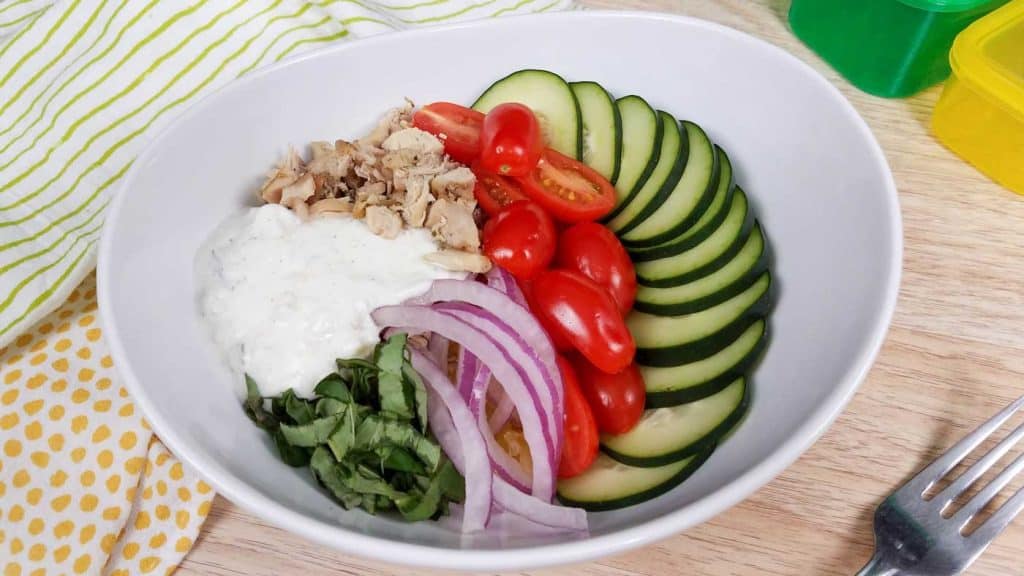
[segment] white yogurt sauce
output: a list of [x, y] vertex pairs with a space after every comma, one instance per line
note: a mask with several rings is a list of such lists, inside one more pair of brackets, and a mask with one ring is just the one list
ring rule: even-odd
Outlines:
[[439, 250], [428, 230], [407, 228], [394, 240], [373, 235], [363, 222], [349, 217], [316, 219], [305, 223], [288, 209], [277, 205], [264, 205], [227, 220], [214, 233], [197, 255], [196, 272], [200, 309], [217, 345], [221, 348], [233, 370], [253, 376], [264, 396], [277, 395], [292, 387], [298, 395], [310, 397], [317, 381], [335, 368], [335, 359], [369, 355], [378, 341], [379, 329], [369, 315], [378, 306], [396, 304], [425, 292], [435, 278], [464, 278], [466, 274], [444, 270], [423, 260], [424, 255]]

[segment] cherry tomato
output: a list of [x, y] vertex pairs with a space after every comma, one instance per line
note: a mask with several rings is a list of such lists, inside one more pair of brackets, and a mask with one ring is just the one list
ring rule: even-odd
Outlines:
[[488, 220], [483, 229], [482, 240], [484, 253], [497, 265], [505, 269], [518, 279], [530, 279], [550, 264], [556, 248], [557, 235], [553, 222], [546, 212], [535, 203], [524, 200], [509, 205]]
[[632, 429], [640, 419], [644, 411], [645, 395], [645, 388], [642, 376], [636, 364], [630, 364], [627, 368], [616, 374], [609, 374], [598, 369], [585, 359], [577, 356], [572, 358], [572, 364], [576, 372], [583, 395], [587, 400], [593, 413], [599, 429], [602, 433], [615, 434], [623, 434]]
[[517, 182], [510, 178], [487, 173], [478, 169], [473, 169], [476, 176], [476, 183], [474, 189], [474, 194], [478, 204], [487, 215], [493, 217], [503, 208], [517, 201], [527, 199]]
[[[561, 331], [550, 331], [540, 322], [548, 335], [556, 349], [561, 352], [567, 352], [575, 350], [572, 344]], [[537, 308], [534, 302], [532, 294], [532, 282], [528, 281], [520, 280], [518, 284], [525, 297], [530, 308], [536, 318], [540, 321], [540, 316], [537, 311]]]
[[637, 290], [637, 281], [632, 261], [615, 234], [602, 225], [594, 222], [582, 222], [574, 225], [563, 232], [559, 240], [556, 261], [557, 267], [576, 271], [586, 276], [607, 290], [615, 301], [621, 313], [625, 316], [632, 308]]
[[483, 121], [480, 138], [480, 166], [491, 173], [508, 176], [521, 176], [527, 174], [537, 165], [544, 148], [544, 142], [539, 122], [531, 109], [519, 103], [506, 103], [497, 106], [487, 113]]
[[583, 395], [572, 367], [563, 357], [558, 356], [557, 361], [562, 377], [564, 392], [564, 429], [563, 444], [558, 472], [558, 478], [567, 478], [580, 474], [590, 467], [597, 456], [599, 446], [597, 425], [591, 409]]
[[577, 272], [565, 270], [545, 270], [534, 278], [531, 292], [534, 303], [534, 311], [541, 323], [549, 333], [559, 333], [571, 342], [581, 354], [598, 368], [612, 374], [619, 372], [632, 363], [635, 353], [635, 343], [614, 301], [609, 293], [592, 280]]
[[480, 154], [480, 132], [485, 116], [481, 113], [454, 103], [444, 102], [435, 102], [421, 108], [412, 115], [413, 126], [437, 136], [444, 144], [445, 151], [453, 160], [466, 164], [472, 164]]
[[574, 222], [596, 220], [606, 215], [613, 209], [616, 197], [614, 187], [597, 172], [578, 161], [549, 148], [545, 150], [535, 168], [526, 175], [518, 178], [525, 194], [550, 212], [555, 219], [567, 222]]

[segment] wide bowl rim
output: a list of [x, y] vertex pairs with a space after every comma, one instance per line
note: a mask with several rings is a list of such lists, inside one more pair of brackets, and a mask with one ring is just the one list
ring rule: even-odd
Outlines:
[[[495, 570], [526, 569], [569, 564], [620, 553], [670, 536], [706, 521], [742, 501], [780, 474], [821, 437], [850, 401], [871, 368], [885, 340], [895, 310], [901, 278], [903, 250], [902, 220], [896, 185], [883, 151], [867, 124], [843, 94], [811, 66], [774, 44], [724, 25], [684, 15], [627, 10], [623, 11], [575, 11], [474, 21], [398, 32], [320, 48], [261, 68], [210, 93], [178, 115], [147, 145], [117, 188], [100, 241], [97, 270], [99, 311], [106, 338], [116, 369], [153, 430], [166, 446], [229, 500], [249, 512], [291, 532], [344, 553], [401, 565], [460, 570]], [[359, 533], [307, 517], [275, 502], [199, 453], [160, 415], [138, 380], [119, 337], [117, 327], [105, 311], [112, 309], [112, 295], [106, 279], [112, 264], [113, 228], [129, 190], [151, 156], [159, 153], [163, 140], [185, 121], [229, 91], [242, 90], [249, 83], [294, 63], [362, 46], [395, 41], [395, 37], [441, 34], [448, 30], [503, 25], [502, 20], [577, 19], [629, 19], [679, 23], [686, 26], [703, 27], [755, 45], [802, 68], [832, 96], [854, 122], [885, 179], [887, 207], [893, 239], [888, 249], [888, 275], [884, 299], [874, 318], [868, 340], [854, 356], [850, 369], [813, 413], [784, 443], [728, 484], [722, 486], [701, 499], [652, 520], [608, 534], [580, 540], [521, 549], [503, 550], [449, 549], [389, 540]]]

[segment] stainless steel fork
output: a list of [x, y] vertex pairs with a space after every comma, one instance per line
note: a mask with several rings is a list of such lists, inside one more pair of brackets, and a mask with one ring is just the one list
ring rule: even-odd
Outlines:
[[874, 518], [875, 554], [857, 576], [891, 576], [900, 575], [941, 576], [958, 574], [971, 564], [1024, 508], [1024, 488], [1020, 489], [988, 519], [967, 536], [963, 534], [964, 527], [979, 512], [1024, 468], [1024, 454], [1019, 456], [955, 513], [946, 519], [942, 514], [953, 501], [968, 489], [1024, 436], [1024, 423], [1017, 428], [933, 498], [925, 500], [925, 493], [949, 472], [1024, 405], [1022, 396], [959, 442], [886, 499], [877, 509]]

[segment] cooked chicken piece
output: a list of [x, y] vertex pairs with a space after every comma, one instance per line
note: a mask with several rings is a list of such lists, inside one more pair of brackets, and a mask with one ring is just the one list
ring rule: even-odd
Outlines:
[[298, 152], [294, 147], [290, 146], [284, 160], [279, 167], [281, 169], [291, 171], [296, 173], [301, 171], [304, 166], [304, 162]]
[[402, 220], [396, 213], [385, 207], [381, 206], [370, 206], [366, 208], [366, 224], [373, 233], [385, 238], [392, 239], [398, 236], [402, 228]]
[[326, 148], [322, 148], [318, 150], [316, 146], [313, 146], [313, 160], [308, 164], [307, 169], [314, 174], [324, 174], [332, 178], [340, 180], [347, 176], [352, 166], [352, 156], [338, 154], [332, 146], [326, 143], [320, 144], [326, 144]]
[[347, 198], [328, 198], [317, 201], [309, 207], [309, 214], [314, 217], [324, 215], [337, 215], [352, 212], [352, 202]]
[[422, 177], [414, 177], [408, 179], [402, 205], [402, 215], [404, 220], [412, 227], [422, 227], [425, 221], [428, 207], [435, 199], [431, 193], [426, 179]]
[[332, 155], [336, 153], [335, 146], [329, 142], [325, 141], [314, 141], [310, 143], [310, 148], [312, 155], [312, 159], [315, 160], [326, 155]]
[[309, 209], [308, 205], [304, 202], [297, 202], [292, 208], [291, 206], [292, 211], [303, 221], [308, 220], [309, 216]]
[[389, 110], [368, 135], [358, 141], [375, 147], [379, 147], [391, 133], [398, 131], [409, 126], [411, 119], [412, 103], [408, 102], [402, 107]]
[[435, 176], [430, 183], [431, 190], [436, 197], [467, 201], [472, 200], [475, 206], [473, 190], [476, 182], [476, 177], [470, 169], [465, 167], [459, 167]]
[[364, 217], [367, 206], [384, 205], [387, 201], [387, 188], [384, 182], [367, 183], [356, 190], [353, 211], [353, 215], [358, 218]]
[[437, 200], [431, 205], [426, 222], [427, 226], [438, 240], [448, 247], [471, 252], [479, 252], [480, 243], [478, 230], [473, 217], [472, 209], [444, 198]]
[[260, 196], [266, 203], [277, 204], [281, 202], [283, 189], [294, 183], [298, 178], [298, 176], [289, 172], [277, 170], [274, 174], [263, 186], [260, 192]]
[[305, 204], [306, 200], [313, 196], [315, 192], [315, 183], [311, 174], [306, 174], [293, 183], [285, 187], [282, 191], [282, 196], [280, 202], [283, 205], [294, 209], [299, 204]]
[[485, 255], [462, 251], [448, 249], [426, 254], [423, 259], [448, 270], [455, 271], [463, 271], [473, 273], [486, 273], [491, 269], [492, 265], [491, 261]]
[[443, 144], [433, 135], [417, 128], [406, 128], [393, 133], [382, 142], [381, 146], [385, 151], [406, 150], [411, 150], [420, 154], [431, 154], [439, 156], [443, 155], [444, 149]]

